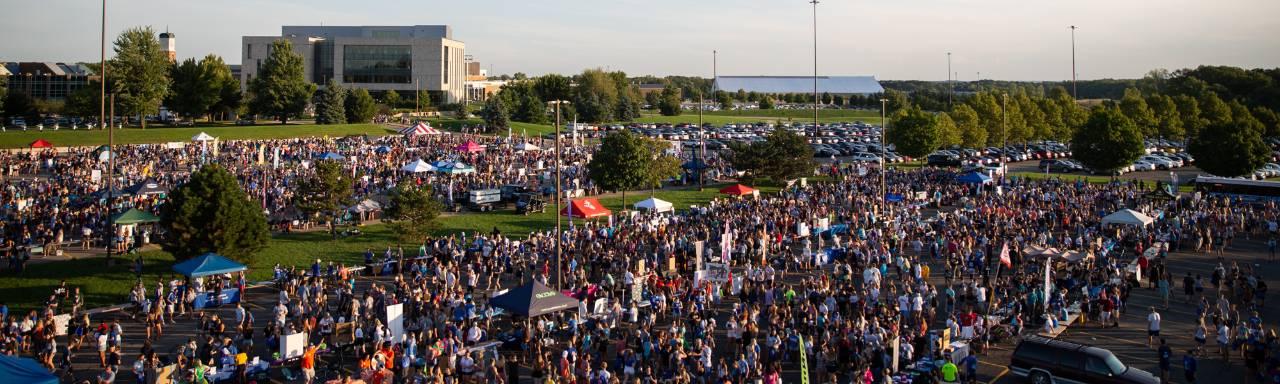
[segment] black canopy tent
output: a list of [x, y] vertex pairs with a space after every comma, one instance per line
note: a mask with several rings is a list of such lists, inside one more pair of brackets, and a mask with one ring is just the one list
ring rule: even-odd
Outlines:
[[136, 196], [159, 195], [168, 193], [168, 189], [159, 185], [153, 178], [148, 178], [135, 185], [128, 190], [131, 193]]
[[513, 314], [529, 317], [533, 317], [565, 310], [575, 309], [579, 301], [536, 281], [532, 281], [526, 284], [503, 293], [490, 299], [489, 304]]

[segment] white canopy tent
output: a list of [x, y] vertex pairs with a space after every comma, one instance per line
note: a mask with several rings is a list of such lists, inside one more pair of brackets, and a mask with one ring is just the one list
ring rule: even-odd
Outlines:
[[1140, 212], [1129, 209], [1123, 209], [1121, 210], [1106, 216], [1102, 220], [1102, 224], [1111, 224], [1130, 225], [1144, 227], [1153, 223], [1154, 219]]
[[436, 167], [420, 159], [419, 159], [407, 164], [401, 168], [404, 171], [412, 173], [432, 172], [437, 170]]
[[532, 144], [528, 142], [524, 142], [515, 146], [516, 151], [537, 151], [542, 149], [536, 145]]
[[214, 137], [204, 132], [200, 132], [200, 133], [190, 139], [195, 142], [204, 142], [216, 140]]
[[653, 211], [659, 213], [674, 211], [674, 207], [670, 202], [655, 198], [651, 198], [634, 203], [634, 208]]

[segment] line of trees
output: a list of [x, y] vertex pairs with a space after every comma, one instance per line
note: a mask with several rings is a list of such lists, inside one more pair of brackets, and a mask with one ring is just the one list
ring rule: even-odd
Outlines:
[[547, 101], [564, 100], [571, 103], [561, 105], [561, 118], [566, 121], [575, 119], [587, 123], [601, 123], [619, 121], [630, 121], [639, 117], [642, 98], [637, 87], [633, 85], [624, 72], [608, 72], [598, 69], [589, 69], [573, 77], [551, 74], [505, 84], [493, 99], [502, 107], [485, 105], [489, 112], [481, 112], [482, 116], [486, 116], [487, 130], [505, 128], [497, 110], [506, 111], [510, 121], [534, 123], [545, 123], [556, 117], [548, 115]]

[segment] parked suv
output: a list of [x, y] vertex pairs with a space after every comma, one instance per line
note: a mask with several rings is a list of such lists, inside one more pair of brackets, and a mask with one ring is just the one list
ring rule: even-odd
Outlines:
[[1086, 383], [1126, 383], [1157, 384], [1161, 381], [1149, 372], [1128, 366], [1121, 362], [1108, 350], [1071, 342], [1034, 336], [1028, 336], [1021, 341], [1013, 353], [1009, 367], [1010, 373], [1027, 379], [1032, 384], [1048, 384], [1057, 382]]

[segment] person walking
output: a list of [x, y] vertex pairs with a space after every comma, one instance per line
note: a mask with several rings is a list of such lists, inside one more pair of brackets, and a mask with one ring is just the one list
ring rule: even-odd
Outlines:
[[1148, 326], [1148, 348], [1152, 347], [1155, 338], [1159, 337], [1160, 329], [1161, 315], [1156, 310], [1154, 305], [1150, 307], [1151, 313], [1147, 316]]
[[1160, 338], [1160, 346], [1158, 350], [1160, 374], [1161, 382], [1169, 382], [1169, 376], [1172, 354], [1172, 350], [1167, 344], [1165, 338]]
[[1198, 363], [1194, 355], [1194, 350], [1187, 350], [1183, 357], [1184, 379], [1189, 383], [1196, 383], [1196, 374]]

